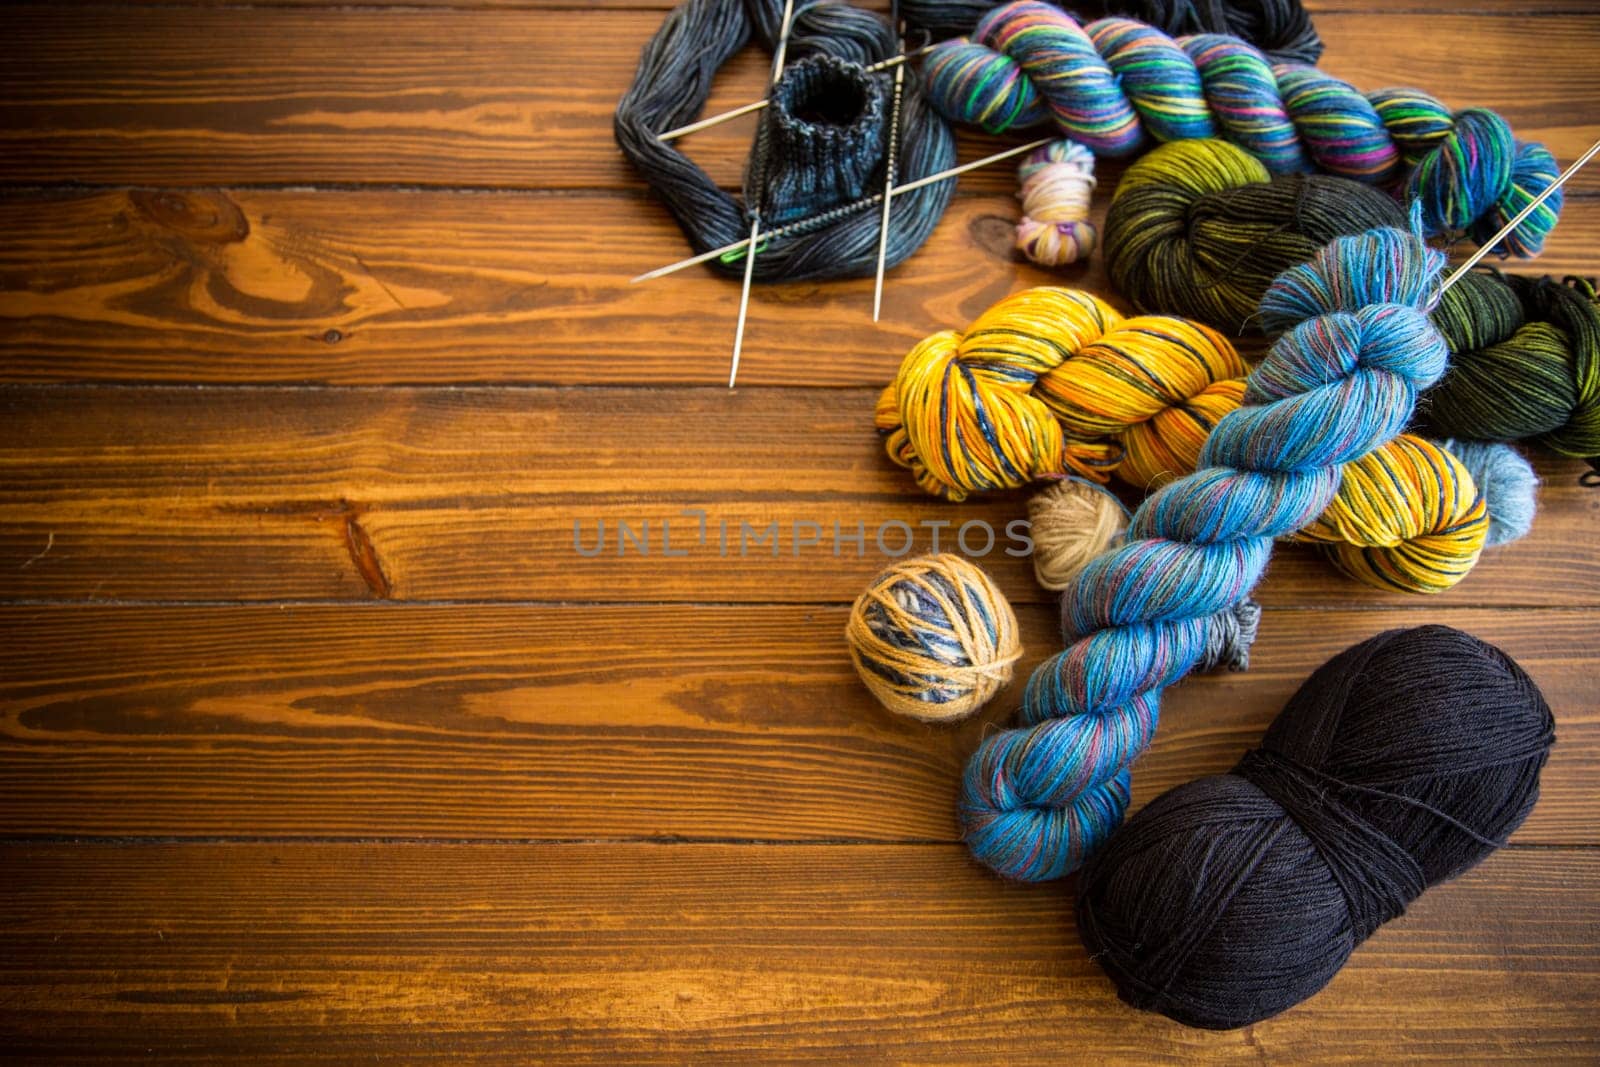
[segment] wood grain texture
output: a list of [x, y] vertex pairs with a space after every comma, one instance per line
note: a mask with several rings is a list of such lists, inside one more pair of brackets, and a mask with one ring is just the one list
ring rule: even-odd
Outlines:
[[[359, 9], [246, 9], [16, 6], [2, 13], [15, 60], [0, 68], [0, 152], [4, 182], [193, 185], [368, 183], [556, 189], [640, 188], [610, 137], [611, 113], [660, 14], [631, 11], [386, 10], [380, 23]], [[1328, 12], [1317, 23], [1329, 46], [1321, 66], [1366, 90], [1391, 85], [1398, 72], [1455, 107], [1493, 103], [1524, 139], [1544, 141], [1565, 160], [1590, 144], [1597, 115], [1590, 59], [1600, 37], [1594, 21], [1566, 14], [1514, 19], [1483, 15], [1396, 14], [1385, 17]], [[748, 120], [696, 135], [690, 151], [718, 181], [736, 182], [754, 128]], [[728, 65], [706, 110], [709, 115], [760, 96], [767, 60], [752, 47]], [[998, 171], [969, 181], [969, 187], [1010, 193], [1013, 177]], [[1508, 92], [1506, 71], [1522, 70], [1529, 55], [1539, 55], [1539, 74]], [[1600, 174], [1577, 178], [1579, 189], [1600, 190]], [[293, 48], [260, 49], [262, 40], [293, 41]]]
[[[1018, 601], [1043, 599], [1009, 524], [1025, 517], [1025, 493], [991, 494], [958, 506], [929, 497], [885, 457], [871, 423], [875, 393], [859, 390], [239, 389], [13, 387], [0, 394], [0, 597], [199, 600], [330, 599], [850, 602], [912, 533], [915, 552], [960, 542], [960, 527], [973, 522], [964, 542]], [[1600, 605], [1600, 562], [1591, 550], [1600, 494], [1580, 488], [1578, 461], [1541, 458], [1542, 506], [1534, 536], [1487, 554], [1477, 572], [1429, 605]], [[1372, 589], [1339, 576], [1311, 547], [1283, 548], [1260, 594], [1266, 604], [1405, 604], [1411, 596]]]
[[[684, 257], [687, 245], [663, 208], [643, 197], [371, 191], [116, 191], [86, 194], [0, 196], [0, 380], [390, 383], [723, 384], [726, 377], [738, 283], [698, 268], [632, 287], [624, 279]], [[1052, 284], [1086, 288], [1116, 300], [1099, 256], [1088, 266], [1052, 273], [1020, 261], [1011, 244], [1017, 204], [1009, 195], [959, 196], [924, 249], [888, 276], [883, 322], [871, 323], [872, 280], [766, 286], [755, 291], [740, 378], [741, 385], [883, 386], [911, 345], [933, 330], [966, 325], [998, 298], [1025, 287]], [[1572, 201], [1544, 256], [1520, 269], [1556, 275], [1597, 272], [1592, 250], [1600, 243], [1600, 197]], [[1112, 185], [1096, 199], [1102, 218]]]
[[[920, 495], [870, 433], [872, 400], [912, 342], [1028, 285], [1056, 282], [1111, 293], [1100, 265], [1052, 276], [1015, 261], [1011, 169], [973, 174], [927, 247], [889, 278], [884, 324], [869, 323], [870, 282], [770, 286], [756, 294], [738, 392], [723, 391], [735, 284], [695, 271], [637, 288], [624, 279], [684, 255], [684, 239], [612, 144], [610, 111], [670, 0], [181, 1], [0, 7], [0, 813], [0, 1058], [9, 1063], [213, 1062], [1580, 1063], [1600, 1061], [1600, 710], [1594, 676], [1600, 620], [1599, 493], [1577, 488], [1578, 463], [1541, 459], [1543, 505], [1533, 538], [1492, 554], [1458, 590], [1432, 600], [1379, 595], [1338, 577], [1310, 550], [1280, 549], [1262, 593], [1268, 608], [1249, 672], [1188, 679], [1164, 699], [1162, 731], [1136, 771], [1134, 801], [1236, 762], [1310, 671], [1339, 649], [1386, 628], [1445, 621], [1499, 644], [1526, 665], [1555, 708], [1559, 736], [1535, 811], [1510, 847], [1377, 934], [1323, 994], [1280, 1018], [1227, 1035], [1189, 1031], [1121, 1005], [1073, 931], [1067, 885], [1019, 888], [985, 874], [957, 843], [953, 796], [963, 760], [1016, 703], [1019, 681], [973, 721], [945, 730], [892, 718], [870, 701], [841, 651], [846, 605], [884, 561], [871, 535], [884, 522], [923, 524], [1020, 518], [1021, 493], [950, 507]], [[1458, 105], [1487, 104], [1570, 159], [1600, 126], [1592, 2], [1312, 0], [1330, 70], [1369, 88], [1403, 79]], [[1538, 271], [1596, 274], [1600, 168], [1585, 174]], [[984, 561], [1019, 607], [1028, 669], [1059, 646], [1053, 611], [1022, 561], [993, 550]], [[735, 186], [752, 128], [747, 120], [689, 142], [717, 180]], [[711, 112], [758, 94], [766, 59], [750, 48], [719, 77]], [[780, 525], [779, 545], [738, 549], [739, 523]], [[867, 529], [863, 551], [832, 547], [832, 523]], [[595, 559], [575, 551], [573, 525], [588, 545], [602, 519], [610, 537]], [[618, 554], [619, 520], [652, 545]], [[1095, 211], [1102, 215], [1120, 167], [1105, 165]], [[794, 547], [797, 522], [818, 525], [820, 544]], [[998, 144], [963, 134], [964, 160]]]
[[13, 876], [7, 904], [18, 925], [0, 965], [0, 1040], [16, 1054], [79, 1061], [153, 1056], [162, 1062], [345, 1063], [370, 1060], [374, 1049], [413, 1062], [630, 1062], [1115, 1063], [1590, 1062], [1600, 1053], [1592, 1018], [1600, 1002], [1600, 856], [1592, 851], [1508, 851], [1423, 896], [1406, 915], [1378, 932], [1314, 1002], [1242, 1031], [1208, 1034], [1127, 1009], [1078, 944], [1061, 886], [1013, 887], [979, 871], [956, 846], [883, 848], [604, 845], [371, 847], [278, 844], [112, 848], [41, 844], [6, 846], [0, 857]]
[[[1041, 604], [1021, 608], [1025, 654], [1012, 688], [959, 728], [932, 727], [891, 716], [873, 703], [843, 654], [844, 607], [260, 605], [203, 607], [23, 605], [0, 609], [0, 629], [11, 634], [0, 671], [0, 835], [314, 835], [356, 838], [667, 839], [955, 841], [954, 796], [962, 765], [990, 725], [1007, 721], [1029, 669], [1061, 647], [1052, 608]], [[1600, 729], [1593, 684], [1594, 612], [1561, 610], [1497, 611], [1413, 606], [1408, 609], [1267, 611], [1248, 672], [1190, 678], [1164, 696], [1161, 733], [1135, 773], [1135, 806], [1176, 784], [1233, 766], [1314, 668], [1348, 645], [1387, 629], [1438, 621], [1499, 644], [1526, 666], [1557, 714], [1559, 742], [1544, 776], [1542, 797], [1518, 841], [1592, 844]]]

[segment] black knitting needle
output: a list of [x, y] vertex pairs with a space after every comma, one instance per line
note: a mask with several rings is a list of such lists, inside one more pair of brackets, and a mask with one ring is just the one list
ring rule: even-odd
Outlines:
[[[730, 369], [729, 386], [731, 390], [735, 385], [745, 331], [755, 258], [758, 250], [756, 243], [760, 224], [758, 203], [754, 212], [750, 233]], [[770, 98], [771, 88], [777, 85], [783, 73], [788, 38], [791, 26], [793, 0], [785, 0], [783, 15], [779, 38], [775, 49], [771, 80], [768, 92]], [[753, 191], [759, 196], [759, 189], [754, 187]]]
[[1600, 152], [1600, 141], [1597, 141], [1572, 164], [1557, 177], [1555, 181], [1531, 201], [1490, 239], [1482, 243], [1476, 252], [1457, 268], [1442, 284], [1439, 291], [1440, 296], [1453, 285], [1481, 260], [1503, 239], [1514, 231], [1517, 226]]
[[[881, 309], [892, 201], [896, 171], [898, 134], [901, 116], [905, 67], [903, 63], [895, 67], [891, 121], [888, 132], [885, 165], [885, 179], [877, 257], [873, 309], [873, 322], [879, 321]], [[895, 32], [898, 52], [904, 55], [904, 40], [898, 12], [899, 0], [891, 0], [890, 23]]]

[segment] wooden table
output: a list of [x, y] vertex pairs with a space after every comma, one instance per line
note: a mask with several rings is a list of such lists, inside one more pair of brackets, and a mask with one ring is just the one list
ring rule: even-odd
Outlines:
[[[1138, 770], [1135, 801], [1236, 760], [1315, 664], [1384, 628], [1441, 620], [1505, 646], [1543, 685], [1560, 725], [1540, 804], [1510, 847], [1377, 934], [1321, 996], [1277, 1019], [1233, 1033], [1199, 1033], [1126, 1008], [1076, 940], [1065, 887], [1004, 885], [966, 858], [951, 813], [958, 768], [1015, 692], [960, 728], [916, 726], [881, 713], [854, 679], [840, 640], [847, 606], [883, 558], [831, 547], [832, 524], [1019, 517], [1020, 494], [941, 506], [885, 460], [870, 427], [874, 397], [912, 341], [1050, 276], [1013, 259], [1010, 169], [972, 175], [924, 251], [890, 275], [883, 324], [870, 323], [870, 282], [784, 285], [757, 290], [739, 390], [724, 389], [737, 285], [697, 271], [630, 288], [627, 277], [685, 254], [685, 242], [612, 145], [609, 116], [664, 0], [595, 5], [565, 0], [360, 7], [286, 0], [281, 5], [19, 6], [0, 14], [0, 470], [0, 885], [0, 1046], [9, 1061], [771, 1061], [908, 1062], [1592, 1060], [1600, 1055], [1600, 685], [1600, 494], [1578, 487], [1581, 464], [1541, 456], [1542, 512], [1529, 540], [1491, 553], [1465, 584], [1432, 600], [1383, 595], [1339, 579], [1312, 553], [1283, 550], [1260, 594], [1268, 610], [1249, 673], [1188, 680], [1168, 699], [1161, 736]], [[1318, 0], [1327, 69], [1366, 87], [1416, 82], [1456, 105], [1489, 104], [1569, 161], [1600, 131], [1600, 20], [1589, 1], [1493, 2]], [[1600, 271], [1600, 165], [1580, 177], [1540, 270]], [[1030, 667], [1055, 647], [1051, 607], [1021, 560], [991, 567], [1019, 608]], [[777, 556], [696, 545], [696, 513], [785, 531]], [[752, 127], [746, 121], [695, 137], [691, 149], [721, 179], [736, 180]], [[752, 49], [724, 72], [711, 111], [756, 95], [767, 59]], [[650, 528], [654, 551], [579, 555], [601, 522]], [[791, 547], [797, 521], [828, 531], [822, 547]], [[1110, 295], [1098, 266], [1063, 277]], [[965, 138], [964, 159], [993, 151], [993, 141]]]

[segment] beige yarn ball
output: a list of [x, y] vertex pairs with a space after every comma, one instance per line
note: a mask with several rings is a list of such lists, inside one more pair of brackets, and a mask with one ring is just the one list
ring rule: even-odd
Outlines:
[[954, 722], [973, 714], [1009, 682], [1021, 651], [1015, 614], [1003, 595], [982, 570], [958, 555], [938, 554], [898, 562], [880, 573], [853, 606], [845, 635], [856, 670], [869, 690], [891, 712], [930, 722]]
[[1037, 580], [1044, 588], [1057, 591], [1065, 589], [1086, 564], [1122, 538], [1128, 525], [1127, 511], [1118, 499], [1101, 487], [1079, 479], [1062, 479], [1029, 499], [1028, 510], [1034, 547], [1032, 559]]

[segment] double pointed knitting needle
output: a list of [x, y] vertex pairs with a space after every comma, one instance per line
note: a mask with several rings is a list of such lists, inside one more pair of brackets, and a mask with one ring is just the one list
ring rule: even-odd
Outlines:
[[[873, 308], [873, 322], [879, 322], [886, 262], [887, 245], [896, 172], [898, 134], [901, 117], [904, 71], [904, 64], [895, 67], [892, 113], [888, 137], [885, 164], [885, 178], [877, 255]], [[898, 49], [903, 55], [905, 42], [900, 34], [898, 0], [891, 0], [891, 24], [896, 31]]]
[[[895, 186], [890, 192], [897, 196], [1033, 150], [1050, 143], [1053, 138], [1042, 138], [931, 175]], [[650, 271], [633, 278], [630, 283], [638, 283], [652, 280], [740, 251], [752, 243], [748, 237]], [[884, 198], [880, 192], [851, 206], [862, 211], [877, 204]], [[788, 225], [769, 232], [768, 237], [782, 236], [785, 232], [800, 228], [807, 219]]]
[[[753, 215], [749, 238], [734, 342], [730, 367], [729, 389], [735, 386], [746, 325], [754, 264], [757, 252], [756, 242], [759, 234], [759, 203]], [[780, 33], [774, 53], [772, 72], [768, 93], [770, 100], [771, 88], [777, 85], [783, 72], [793, 10], [793, 0], [785, 0]], [[754, 191], [759, 199], [759, 180]]]
[[1500, 241], [1509, 235], [1536, 209], [1600, 152], [1600, 141], [1596, 141], [1572, 164], [1556, 178], [1554, 182], [1533, 199], [1489, 240], [1481, 244], [1477, 251], [1456, 269], [1442, 284], [1439, 291], [1441, 295], [1446, 291], [1487, 255]]
[[[668, 142], [766, 108], [771, 102], [767, 99], [761, 99], [740, 106], [731, 110], [672, 129], [658, 135], [660, 140]], [[865, 72], [876, 72], [900, 67], [911, 59], [925, 54], [937, 46], [937, 42], [922, 47], [864, 67]]]

